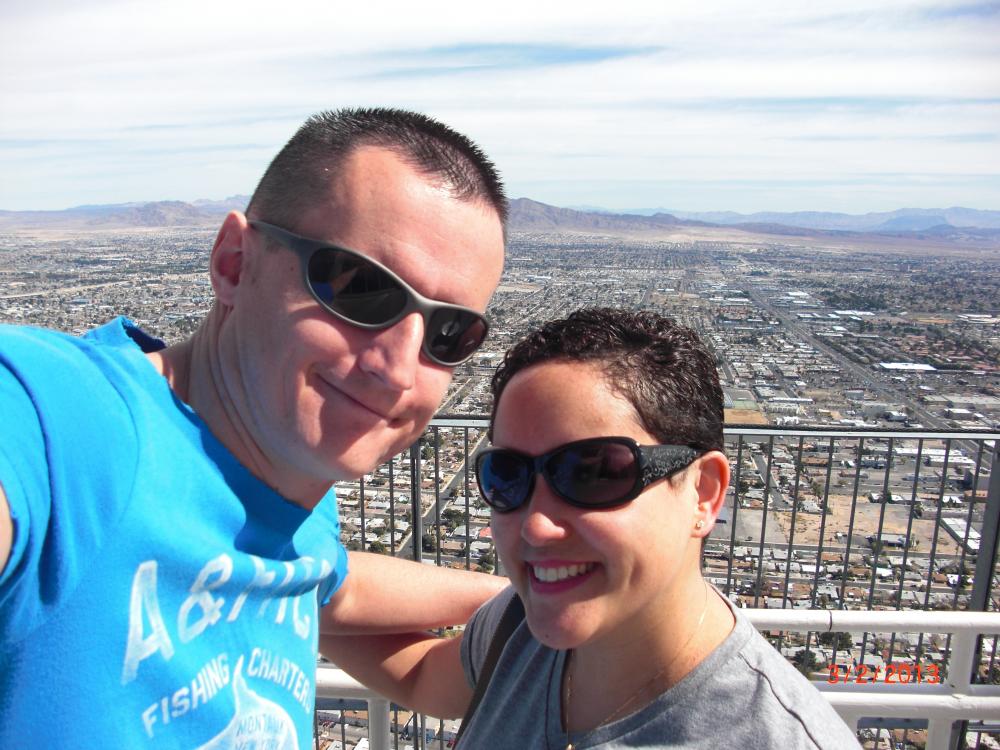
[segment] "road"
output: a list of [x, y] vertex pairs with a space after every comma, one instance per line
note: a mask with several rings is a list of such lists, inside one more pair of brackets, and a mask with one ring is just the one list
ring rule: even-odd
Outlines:
[[[457, 468], [454, 474], [440, 491], [440, 498], [451, 497], [465, 493], [465, 462], [463, 461]], [[435, 504], [433, 500], [433, 492], [420, 491], [422, 506], [426, 499], [427, 505], [421, 517], [422, 528], [426, 530], [433, 527], [434, 523]], [[412, 531], [406, 534], [400, 542], [399, 549], [395, 556], [410, 559], [415, 559], [413, 551], [413, 540]], [[469, 456], [474, 457], [482, 443], [488, 439], [484, 431], [476, 443], [469, 446]], [[477, 492], [476, 481], [470, 465], [469, 492], [473, 494]]]
[[939, 419], [930, 413], [916, 402], [906, 393], [898, 388], [882, 374], [874, 372], [867, 367], [854, 362], [840, 352], [831, 347], [798, 322], [796, 318], [782, 309], [773, 306], [752, 288], [747, 288], [747, 294], [758, 307], [780, 321], [785, 330], [824, 353], [838, 366], [855, 377], [866, 386], [878, 391], [880, 396], [897, 402], [907, 407], [912, 415], [918, 417], [925, 429], [946, 428]]

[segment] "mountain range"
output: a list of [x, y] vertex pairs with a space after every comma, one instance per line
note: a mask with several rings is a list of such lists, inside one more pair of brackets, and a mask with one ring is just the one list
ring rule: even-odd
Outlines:
[[[690, 227], [728, 229], [751, 234], [782, 235], [802, 237], [829, 237], [860, 238], [864, 237], [903, 238], [983, 242], [1000, 240], [1000, 211], [984, 211], [962, 208], [940, 209], [901, 209], [890, 213], [857, 215], [816, 212], [740, 214], [729, 212], [704, 213], [648, 211], [618, 213], [592, 208], [585, 210], [561, 208], [519, 197], [511, 202], [510, 227], [512, 231], [546, 232], [617, 232], [644, 233]], [[967, 224], [953, 224], [949, 217], [955, 221], [976, 222]]]
[[[798, 212], [763, 212], [745, 214], [728, 211], [700, 212], [690, 212], [660, 208], [654, 209], [627, 209], [615, 213], [639, 215], [651, 215], [665, 213], [684, 219], [723, 225], [754, 224], [775, 224], [812, 229], [868, 232], [873, 231], [918, 231], [937, 226], [948, 225], [956, 227], [1000, 229], [1000, 211], [979, 210], [960, 207], [942, 209], [904, 208], [889, 212], [875, 212], [859, 215], [841, 213], [812, 211]], [[607, 209], [580, 207], [584, 211], [605, 211]]]
[[[750, 233], [803, 236], [878, 235], [883, 236], [967, 240], [1000, 240], [1000, 212], [955, 207], [944, 209], [900, 209], [896, 211], [859, 215], [823, 212], [768, 212], [745, 214], [725, 211], [713, 212], [692, 212], [646, 209], [618, 212], [593, 207], [561, 208], [525, 198], [511, 200], [510, 231], [542, 232], [647, 233], [689, 227], [720, 227]], [[216, 226], [228, 211], [245, 209], [249, 196], [236, 195], [222, 200], [168, 201], [103, 205], [85, 205], [58, 211], [0, 211], [0, 230], [35, 229], [94, 229]]]

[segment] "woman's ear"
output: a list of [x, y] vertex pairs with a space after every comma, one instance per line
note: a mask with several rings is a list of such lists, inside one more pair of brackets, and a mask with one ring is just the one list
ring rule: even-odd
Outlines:
[[697, 496], [696, 514], [693, 523], [695, 536], [707, 537], [711, 530], [724, 504], [730, 479], [730, 471], [729, 462], [725, 455], [719, 451], [710, 451], [697, 459], [688, 471], [693, 470], [693, 479]]

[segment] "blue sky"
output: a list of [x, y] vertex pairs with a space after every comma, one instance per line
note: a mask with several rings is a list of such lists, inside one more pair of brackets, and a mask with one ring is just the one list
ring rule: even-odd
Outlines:
[[216, 199], [251, 191], [270, 158], [309, 113], [341, 106], [390, 105], [426, 111], [471, 135], [495, 158], [513, 195], [559, 205], [751, 211], [827, 210], [860, 213], [905, 207], [1000, 207], [1000, 2], [927, 3], [904, 0], [804, 2], [551, 2], [458, 3], [454, 2], [344, 3], [321, 1], [177, 0], [165, 4], [124, 0], [4, 0], [0, 5], [0, 209], [57, 209], [75, 205], [152, 200]]

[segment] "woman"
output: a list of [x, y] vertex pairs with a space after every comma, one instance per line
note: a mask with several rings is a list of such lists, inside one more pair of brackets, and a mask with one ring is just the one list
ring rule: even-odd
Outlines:
[[[492, 533], [504, 569], [524, 606], [525, 620], [510, 633], [476, 712], [467, 719], [459, 748], [578, 748], [657, 747], [858, 748], [855, 737], [823, 699], [701, 575], [701, 549], [723, 504], [730, 470], [723, 452], [723, 398], [713, 358], [692, 331], [654, 314], [595, 308], [546, 325], [513, 347], [493, 378], [492, 448], [477, 457], [477, 476], [485, 501], [493, 508]], [[356, 650], [348, 665], [336, 653], [333, 658], [398, 701], [441, 716], [463, 712], [479, 676], [497, 625], [513, 593], [506, 592], [485, 605], [469, 622], [460, 644], [418, 638], [379, 647], [383, 678], [357, 666], [373, 654]], [[456, 659], [460, 658], [467, 681], [457, 679]]]

